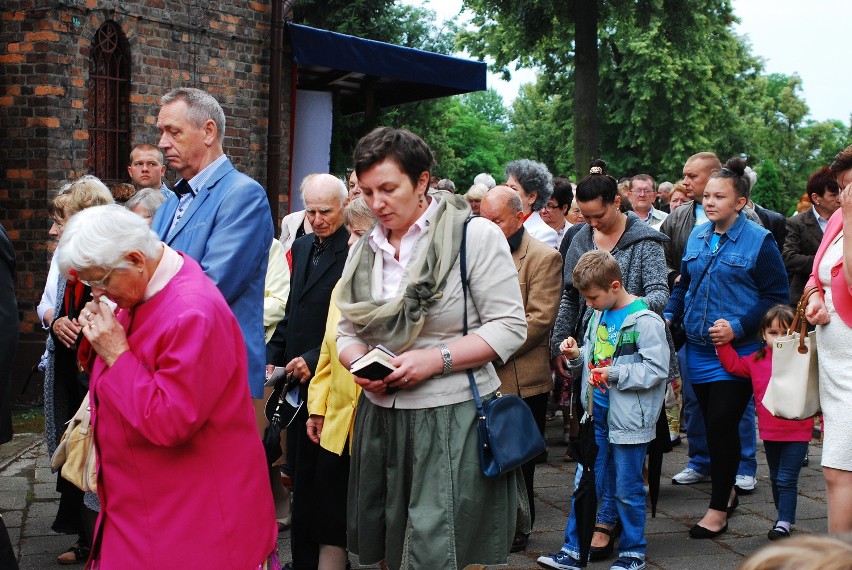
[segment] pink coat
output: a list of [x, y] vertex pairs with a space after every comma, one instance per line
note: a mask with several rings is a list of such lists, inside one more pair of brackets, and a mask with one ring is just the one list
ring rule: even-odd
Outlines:
[[[846, 281], [843, 269], [843, 256], [831, 269], [831, 284], [832, 300], [838, 314], [847, 326], [852, 327], [852, 289]], [[811, 276], [806, 286], [815, 286], [819, 288], [820, 294], [824, 294], [822, 286], [818, 276], [819, 266], [827, 249], [843, 229], [843, 219], [842, 209], [838, 208], [830, 218], [815, 258]]]
[[193, 260], [183, 254], [184, 265], [160, 292], [130, 311], [121, 311], [118, 318], [128, 334], [130, 348], [109, 369], [99, 357], [92, 363], [91, 394], [95, 440], [99, 456], [98, 493], [102, 507], [98, 521], [100, 536], [91, 556], [105, 570], [214, 568], [247, 570], [258, 566], [276, 549], [277, 529], [266, 462], [256, 425], [248, 388], [246, 352], [239, 325], [218, 289]]
[[753, 354], [741, 358], [730, 344], [716, 346], [718, 356], [724, 369], [734, 375], [751, 379], [752, 383], [760, 437], [764, 441], [788, 441], [807, 442], [811, 441], [814, 424], [813, 418], [802, 420], [789, 420], [773, 416], [763, 405], [762, 401], [770, 379], [772, 367], [772, 348], [767, 345], [766, 356], [760, 360], [755, 360]]

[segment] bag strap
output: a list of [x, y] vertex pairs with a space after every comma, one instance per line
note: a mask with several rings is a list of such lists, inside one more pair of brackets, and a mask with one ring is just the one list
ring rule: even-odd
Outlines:
[[[695, 287], [696, 293], [709, 268], [713, 261], [712, 258], [705, 267], [698, 279]], [[690, 298], [689, 304], [685, 305], [681, 318], [681, 323], [685, 316], [695, 299], [695, 294]], [[684, 296], [689, 289], [689, 285], [687, 285]]]
[[[468, 333], [467, 298], [468, 290], [466, 260], [466, 249], [467, 225], [471, 218], [470, 217], [465, 220], [463, 228], [463, 232], [459, 254], [460, 268], [463, 293], [464, 302], [463, 313], [463, 333], [466, 337]], [[484, 419], [485, 415], [481, 398], [473, 373], [472, 369], [468, 368], [466, 371], [473, 395], [473, 397], [479, 419]]]
[[805, 355], [808, 351], [808, 347], [805, 344], [805, 339], [807, 336], [807, 320], [805, 316], [805, 312], [810, 298], [813, 294], [819, 291], [818, 287], [814, 286], [810, 286], [805, 288], [801, 297], [798, 303], [793, 321], [787, 332], [787, 336], [797, 331], [800, 334], [798, 352]]

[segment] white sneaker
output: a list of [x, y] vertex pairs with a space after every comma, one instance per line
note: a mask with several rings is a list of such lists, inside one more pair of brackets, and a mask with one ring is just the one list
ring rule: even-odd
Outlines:
[[702, 474], [692, 468], [686, 467], [679, 473], [673, 476], [672, 483], [676, 485], [687, 485], [709, 480], [711, 476]]
[[735, 481], [735, 486], [738, 491], [746, 493], [750, 492], [754, 490], [756, 486], [756, 478], [752, 476], [744, 475], [737, 475]]

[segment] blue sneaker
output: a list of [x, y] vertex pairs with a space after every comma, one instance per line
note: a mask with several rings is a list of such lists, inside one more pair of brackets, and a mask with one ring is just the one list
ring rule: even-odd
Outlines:
[[646, 567], [644, 560], [633, 557], [620, 557], [613, 565], [610, 570], [644, 570]]
[[561, 551], [556, 553], [544, 556], [540, 556], [537, 560], [537, 563], [544, 568], [550, 568], [560, 570], [581, 570], [580, 561]]

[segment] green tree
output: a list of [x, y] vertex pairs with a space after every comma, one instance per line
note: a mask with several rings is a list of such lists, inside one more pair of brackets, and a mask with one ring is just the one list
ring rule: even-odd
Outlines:
[[584, 172], [591, 156], [603, 156], [616, 171], [627, 174], [641, 170], [672, 176], [679, 172], [685, 157], [700, 150], [740, 149], [745, 137], [737, 123], [737, 111], [749, 80], [760, 72], [760, 62], [750, 55], [748, 47], [731, 31], [734, 20], [729, 0], [612, 0], [606, 3], [593, 0], [465, 0], [465, 6], [475, 11], [474, 30], [462, 31], [458, 40], [476, 56], [494, 58], [494, 68], [508, 75], [508, 66], [515, 58], [521, 66], [538, 66], [544, 87], [551, 94], [559, 93], [571, 100], [575, 165], [577, 172]]
[[554, 175], [574, 175], [574, 157], [571, 131], [572, 99], [558, 95], [549, 95], [544, 87], [539, 83], [522, 86], [510, 112], [512, 126], [508, 140], [508, 155], [510, 159], [519, 158], [526, 158], [544, 163]]
[[790, 204], [779, 190], [782, 187], [778, 169], [774, 161], [766, 159], [755, 170], [758, 176], [758, 180], [753, 188], [751, 197], [753, 201], [766, 208], [786, 214], [790, 208]]

